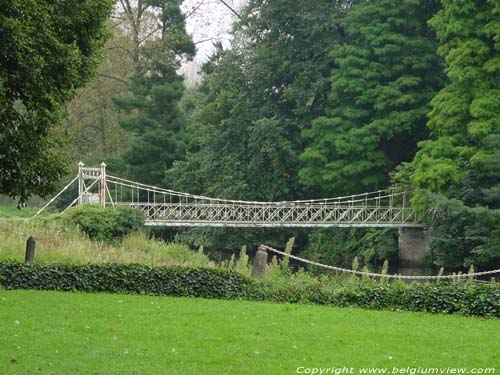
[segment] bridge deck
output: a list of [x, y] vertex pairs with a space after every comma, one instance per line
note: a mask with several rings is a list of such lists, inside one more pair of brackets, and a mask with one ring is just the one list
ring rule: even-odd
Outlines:
[[199, 227], [422, 227], [423, 225], [417, 222], [415, 211], [411, 208], [406, 208], [386, 206], [375, 206], [332, 204], [272, 204], [266, 205], [244, 204], [207, 204], [159, 203], [123, 203], [118, 205], [125, 205], [141, 210], [144, 214], [146, 226]]
[[145, 226], [185, 227], [214, 227], [265, 228], [290, 228], [294, 227], [305, 228], [312, 228], [345, 227], [343, 228], [356, 227], [362, 228], [371, 227], [377, 227], [381, 228], [385, 227], [402, 228], [414, 227], [415, 228], [423, 228], [425, 225], [418, 223], [377, 223], [373, 222], [357, 223], [330, 223], [326, 222], [320, 223], [309, 223], [279, 222], [267, 223], [263, 222], [259, 223], [241, 222], [232, 222], [184, 221], [145, 220]]

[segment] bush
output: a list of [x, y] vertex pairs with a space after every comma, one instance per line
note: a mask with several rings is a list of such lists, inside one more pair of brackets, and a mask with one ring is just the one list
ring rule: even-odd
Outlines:
[[104, 241], [109, 242], [123, 237], [134, 230], [140, 229], [144, 224], [144, 218], [142, 212], [128, 207], [121, 207], [113, 208], [94, 205], [82, 205], [69, 209], [64, 217], [65, 221], [71, 224], [75, 224], [93, 240]]
[[58, 265], [26, 264], [15, 262], [0, 262], [0, 285], [7, 289], [26, 289], [72, 291], [162, 295], [230, 299], [245, 298], [255, 281], [235, 272], [206, 268], [173, 266], [169, 267], [152, 267], [135, 264], [118, 264]]

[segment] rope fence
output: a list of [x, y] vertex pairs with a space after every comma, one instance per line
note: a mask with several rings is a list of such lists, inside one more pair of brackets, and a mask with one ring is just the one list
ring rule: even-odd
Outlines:
[[500, 273], [500, 269], [488, 271], [476, 272], [463, 274], [441, 275], [430, 276], [418, 275], [413, 276], [409, 275], [390, 274], [386, 274], [360, 271], [338, 267], [320, 263], [296, 256], [276, 249], [266, 245], [260, 245], [259, 249], [267, 250], [280, 255], [308, 264], [344, 273], [348, 273], [363, 276], [398, 279], [417, 280], [427, 280], [450, 279], [466, 278], [480, 276], [497, 274]]

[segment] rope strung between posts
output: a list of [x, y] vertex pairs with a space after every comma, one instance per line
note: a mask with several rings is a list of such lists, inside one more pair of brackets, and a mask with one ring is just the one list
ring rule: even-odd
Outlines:
[[388, 278], [422, 280], [449, 279], [471, 277], [496, 274], [500, 273], [500, 269], [488, 271], [476, 272], [465, 274], [461, 274], [429, 276], [415, 276], [392, 274], [385, 274], [360, 271], [327, 265], [306, 259], [278, 250], [266, 245], [262, 245], [258, 248], [270, 251], [283, 256], [286, 256], [292, 259], [305, 263], [336, 271], [364, 276]]

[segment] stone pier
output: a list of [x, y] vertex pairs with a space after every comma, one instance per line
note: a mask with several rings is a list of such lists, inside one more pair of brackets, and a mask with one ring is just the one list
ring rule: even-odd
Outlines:
[[399, 248], [399, 259], [401, 264], [417, 264], [422, 257], [429, 249], [429, 244], [425, 233], [423, 228], [405, 227], [407, 228], [399, 228], [399, 238], [398, 242]]

